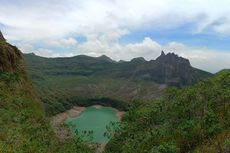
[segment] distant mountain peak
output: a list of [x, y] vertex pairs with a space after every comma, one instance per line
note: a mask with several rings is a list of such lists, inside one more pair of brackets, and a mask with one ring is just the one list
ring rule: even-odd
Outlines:
[[162, 58], [166, 56], [166, 54], [165, 53], [162, 49], [161, 54], [157, 59], [158, 59]]
[[161, 52], [161, 56], [165, 56], [165, 54], [163, 50]]
[[170, 64], [174, 64], [180, 62], [178, 63], [182, 63], [186, 65], [190, 66], [190, 63], [188, 59], [181, 57], [180, 57], [176, 54], [174, 52], [170, 52], [166, 54], [162, 51], [160, 56], [156, 59], [157, 62], [161, 62]]
[[192, 67], [188, 59], [181, 57], [180, 57], [176, 54], [172, 52], [166, 54], [162, 51], [160, 56], [155, 60], [152, 60], [144, 64], [136, 71], [136, 75], [145, 79], [152, 80], [157, 83], [170, 85], [179, 86], [187, 85], [195, 83], [198, 80], [207, 76], [211, 76], [211, 74], [210, 73], [199, 70]]
[[26, 53], [29, 55], [36, 56], [36, 54], [32, 52], [30, 53]]
[[146, 62], [146, 60], [142, 57], [137, 57], [135, 58], [134, 58], [130, 61], [133, 62]]
[[[155, 60], [146, 61], [143, 57], [139, 57], [135, 58], [130, 61], [122, 61], [117, 62], [105, 55], [97, 57], [92, 57], [84, 55], [79, 55], [74, 57], [68, 58], [60, 58], [43, 60], [42, 58], [34, 58], [31, 56], [25, 56], [27, 60], [33, 66], [35, 62], [39, 66], [39, 61], [43, 62], [47, 62], [47, 71], [48, 69], [51, 62], [56, 72], [52, 72], [54, 75], [59, 74], [80, 75], [87, 76], [91, 75], [110, 76], [116, 78], [125, 78], [129, 79], [131, 77], [137, 79], [150, 80], [158, 84], [161, 84], [177, 86], [182, 86], [192, 84], [200, 79], [213, 75], [211, 74], [192, 67], [188, 59], [179, 56], [172, 52], [165, 54], [163, 50], [160, 56]], [[45, 72], [43, 65], [41, 71]], [[55, 63], [56, 60], [59, 63]], [[66, 69], [67, 66], [70, 69]], [[59, 68], [56, 70], [57, 66]]]
[[119, 60], [118, 63], [123, 63], [128, 61], [123, 60]]
[[0, 30], [0, 41], [6, 41], [2, 33], [1, 32]]
[[111, 58], [105, 55], [101, 55], [101, 56], [98, 57], [101, 58], [109, 58], [109, 59]]
[[115, 61], [113, 60], [109, 57], [105, 55], [102, 55], [97, 58], [103, 60], [113, 62]]

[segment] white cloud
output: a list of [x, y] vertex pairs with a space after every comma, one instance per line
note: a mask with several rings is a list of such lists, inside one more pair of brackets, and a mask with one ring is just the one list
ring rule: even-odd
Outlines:
[[105, 54], [111, 57], [116, 60], [120, 60], [121, 59], [125, 60], [129, 60], [134, 57], [139, 56], [147, 56], [150, 58], [154, 57], [159, 54], [159, 50], [162, 48], [161, 45], [151, 39], [147, 37], [141, 42], [139, 43], [131, 43], [124, 45], [119, 44], [119, 42], [115, 42], [111, 43], [112, 42], [101, 41], [99, 36], [99, 38], [97, 38], [91, 39], [84, 43], [79, 45], [78, 48], [81, 54], [85, 54], [93, 56], [99, 56], [103, 54]]
[[181, 56], [186, 58], [190, 60], [190, 62], [194, 67], [198, 68], [211, 72], [215, 73], [222, 69], [227, 68], [229, 69], [230, 67], [230, 53], [228, 52], [224, 52], [207, 48], [198, 48], [190, 47], [180, 43], [174, 42], [172, 42], [162, 48], [167, 51], [172, 51], [180, 55]]
[[37, 55], [45, 57], [69, 57], [81, 54], [83, 54], [96, 57], [96, 56], [100, 56], [104, 54], [116, 60], [130, 60], [136, 57], [143, 57], [148, 60], [156, 59], [160, 54], [161, 50], [166, 51], [164, 53], [173, 52], [185, 58], [189, 59], [192, 66], [211, 72], [216, 72], [224, 68], [230, 68], [230, 53], [226, 52], [222, 52], [217, 50], [213, 50], [208, 48], [195, 48], [187, 46], [184, 44], [176, 42], [171, 42], [167, 44], [161, 44], [147, 37], [141, 42], [137, 43], [130, 43], [122, 45], [117, 42], [113, 42], [113, 43], [101, 40], [100, 41], [100, 37], [91, 36], [89, 40], [83, 43], [76, 46], [75, 50], [66, 52], [58, 52], [48, 49], [43, 48], [35, 49], [32, 45], [28, 44], [18, 44], [19, 48], [25, 53], [29, 53], [33, 52]]
[[63, 39], [55, 40], [51, 40], [47, 42], [45, 42], [49, 45], [51, 45], [57, 47], [65, 47], [63, 48], [73, 47], [77, 45], [77, 41], [75, 39], [71, 38], [61, 38]]
[[52, 50], [44, 48], [39, 48], [37, 49], [33, 47], [34, 46], [28, 43], [20, 43], [16, 45], [18, 46], [18, 48], [24, 53], [34, 53], [39, 56], [46, 57], [70, 57], [75, 55], [74, 52], [59, 52]]
[[38, 54], [39, 56], [46, 57], [56, 57], [61, 56], [59, 54], [54, 51], [47, 49], [40, 48], [40, 50], [39, 48], [36, 52], [35, 50], [35, 54]]
[[31, 53], [35, 51], [35, 48], [33, 47], [34, 46], [28, 43], [18, 43], [17, 46], [22, 52], [23, 50], [23, 53]]
[[57, 0], [42, 0], [38, 1], [34, 0], [22, 0], [17, 2], [6, 0], [1, 0], [0, 11], [0, 23], [1, 23], [10, 27], [10, 29], [4, 29], [8, 39], [13, 40], [38, 40], [62, 38], [72, 33], [83, 35], [96, 34], [105, 34], [107, 39], [113, 38], [133, 30], [144, 29], [150, 28], [154, 30], [158, 29], [173, 28], [188, 23], [194, 23], [195, 27], [194, 32], [202, 32], [208, 29], [215, 33], [224, 34], [230, 34], [230, 17], [229, 0], [223, 0], [219, 1], [215, 0], [165, 0], [161, 1], [151, 0], [132, 0], [132, 2], [129, 0], [86, 0], [82, 1], [78, 0], [67, 0], [63, 1]]
[[53, 50], [42, 48], [40, 48], [36, 50], [32, 53], [34, 53], [39, 56], [51, 58], [50, 57], [52, 58], [57, 57], [71, 57], [75, 55], [73, 52], [57, 52]]
[[187, 46], [184, 44], [176, 42], [171, 42], [167, 44], [163, 45], [155, 41], [150, 38], [146, 37], [142, 42], [138, 43], [131, 43], [123, 45], [116, 43], [111, 44], [107, 43], [104, 43], [97, 39], [95, 39], [92, 41], [88, 41], [78, 46], [81, 52], [75, 53], [76, 54], [84, 54], [92, 56], [99, 56], [105, 54], [111, 57], [116, 60], [130, 60], [135, 57], [143, 57], [149, 60], [157, 58], [160, 54], [161, 50], [163, 50], [167, 53], [168, 52], [174, 52], [179, 55], [183, 57], [188, 58], [193, 66], [213, 73], [218, 71], [224, 68], [230, 68], [230, 53], [226, 52], [222, 52], [218, 50], [214, 50], [207, 48], [195, 48]]
[[[19, 41], [19, 47], [25, 52], [34, 52], [39, 55], [48, 57], [65, 56], [70, 56], [80, 54], [86, 54], [94, 56], [98, 56], [102, 54], [106, 54], [117, 60], [122, 59], [128, 60], [134, 57], [142, 56], [148, 59], [153, 59], [157, 57], [162, 49], [168, 51], [173, 51], [182, 56], [189, 58], [192, 64], [196, 67], [214, 72], [226, 67], [230, 67], [230, 54], [228, 53], [206, 48], [193, 48], [177, 42], [173, 42], [166, 44], [161, 44], [147, 37], [143, 41], [134, 43], [120, 44], [119, 39], [123, 36], [128, 34], [136, 30], [159, 30], [172, 29], [183, 25], [188, 24], [193, 26], [191, 33], [196, 33], [211, 32], [213, 36], [218, 35], [230, 36], [230, 0], [224, 0], [219, 1], [215, 0], [137, 0], [67, 0], [63, 1], [59, 0], [5, 0], [1, 0], [0, 11], [0, 26], [4, 25], [3, 33], [8, 40], [13, 41]], [[72, 47], [76, 49], [74, 51], [60, 52], [40, 48], [32, 48], [36, 42], [41, 42], [58, 47], [63, 47], [65, 48]], [[71, 37], [79, 35], [86, 37], [87, 42], [79, 43]]]

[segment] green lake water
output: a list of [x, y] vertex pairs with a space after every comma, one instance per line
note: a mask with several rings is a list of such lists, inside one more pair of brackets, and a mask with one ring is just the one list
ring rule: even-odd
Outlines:
[[93, 131], [93, 133], [91, 135], [91, 140], [89, 141], [100, 143], [107, 142], [108, 140], [108, 138], [104, 136], [104, 134], [106, 131], [106, 125], [107, 125], [111, 122], [118, 122], [115, 111], [111, 108], [104, 107], [100, 108], [91, 107], [87, 107], [78, 117], [74, 118], [67, 118], [65, 122], [70, 128], [72, 133], [77, 130], [79, 135], [82, 136], [83, 139], [88, 140], [89, 140], [89, 137], [85, 137], [84, 131]]

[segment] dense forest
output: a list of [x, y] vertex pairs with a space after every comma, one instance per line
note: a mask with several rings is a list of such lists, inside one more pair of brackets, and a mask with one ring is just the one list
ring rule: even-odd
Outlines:
[[200, 153], [229, 153], [230, 151], [230, 92], [230, 72], [223, 71], [216, 75], [215, 77], [204, 80], [193, 86], [182, 89], [171, 88], [166, 92], [165, 96], [158, 100], [151, 103], [146, 103], [142, 101], [134, 101], [128, 112], [122, 120], [121, 125], [111, 140], [107, 145], [105, 151], [107, 153], [153, 153], [174, 153], [178, 152], [183, 153], [189, 152]]
[[[83, 97], [75, 96], [73, 97], [66, 97], [59, 99], [56, 100], [56, 101], [49, 104], [50, 103], [46, 103], [44, 104], [45, 106], [46, 112], [48, 116], [55, 115], [59, 113], [63, 112], [70, 109], [74, 106], [79, 106], [86, 107], [94, 105], [99, 105], [107, 107], [112, 107], [117, 109], [121, 111], [127, 111], [128, 109], [129, 103], [125, 102], [126, 101], [121, 101], [104, 97]], [[45, 101], [44, 99], [43, 101]]]

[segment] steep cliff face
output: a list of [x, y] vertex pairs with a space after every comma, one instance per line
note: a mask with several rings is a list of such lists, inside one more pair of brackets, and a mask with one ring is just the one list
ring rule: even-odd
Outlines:
[[183, 85], [187, 84], [191, 84], [198, 80], [194, 77], [193, 69], [190, 64], [189, 60], [181, 57], [173, 53], [168, 53], [167, 55], [161, 54], [161, 56], [157, 58], [155, 62], [157, 66], [157, 71], [161, 72], [158, 74], [163, 78], [164, 78], [163, 82], [170, 85], [178, 85], [182, 84]]
[[191, 66], [189, 60], [178, 56], [177, 54], [171, 53], [166, 54], [162, 51], [160, 56], [155, 60], [149, 62], [140, 67], [138, 71], [137, 72], [137, 76], [143, 77], [143, 78], [155, 81], [157, 83], [170, 85], [181, 86], [188, 85], [192, 84], [196, 82], [200, 79], [210, 76], [211, 76], [211, 74], [194, 68]]

